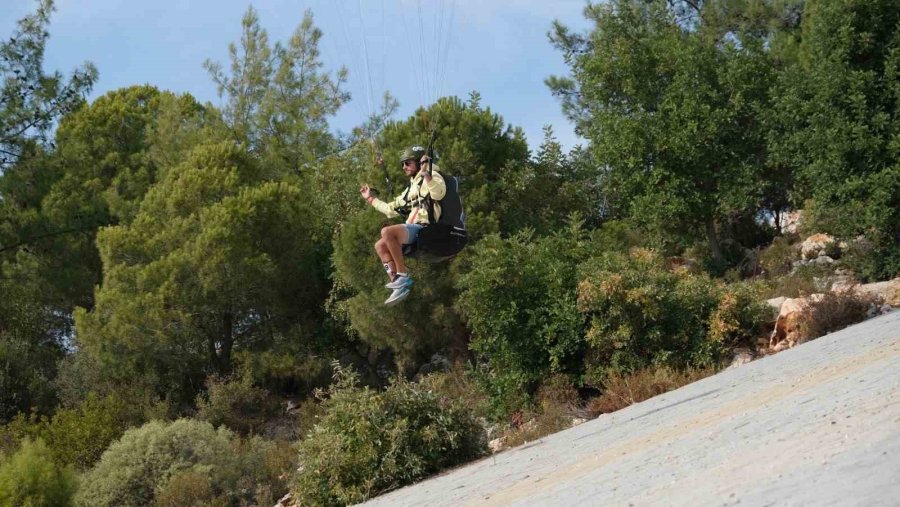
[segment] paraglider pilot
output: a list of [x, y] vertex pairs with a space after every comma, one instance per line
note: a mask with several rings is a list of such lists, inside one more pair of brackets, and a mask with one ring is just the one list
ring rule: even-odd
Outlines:
[[410, 292], [413, 281], [406, 269], [403, 254], [404, 246], [414, 245], [421, 230], [430, 223], [427, 208], [429, 201], [433, 208], [434, 221], [440, 218], [440, 201], [446, 193], [446, 184], [436, 164], [430, 163], [425, 149], [420, 146], [414, 146], [403, 150], [400, 159], [404, 173], [410, 179], [405, 191], [389, 202], [381, 201], [372, 192], [367, 183], [360, 188], [361, 196], [377, 210], [390, 218], [396, 217], [408, 212], [405, 223], [387, 226], [381, 229], [381, 237], [374, 245], [375, 251], [382, 262], [390, 280], [385, 287], [393, 291], [384, 304], [391, 305], [404, 299]]

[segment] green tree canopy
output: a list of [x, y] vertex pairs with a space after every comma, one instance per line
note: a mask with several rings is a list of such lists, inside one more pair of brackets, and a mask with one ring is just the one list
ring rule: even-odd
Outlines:
[[221, 64], [207, 60], [204, 65], [218, 86], [219, 94], [227, 99], [223, 115], [236, 141], [244, 143], [267, 164], [276, 165], [286, 170], [298, 170], [302, 164], [313, 161], [334, 150], [337, 142], [328, 131], [327, 121], [350, 96], [339, 88], [346, 78], [346, 70], [339, 69], [334, 77], [323, 71], [318, 45], [323, 33], [313, 25], [312, 13], [308, 10], [286, 45], [280, 43], [270, 46], [267, 33], [260, 25], [256, 11], [250, 6], [242, 20], [242, 34], [239, 47], [233, 43], [229, 45], [230, 75], [223, 70]]
[[597, 164], [607, 172], [607, 190], [625, 214], [675, 247], [704, 235], [716, 261], [723, 264], [722, 241], [729, 238], [727, 225], [754, 215], [761, 209], [765, 187], [761, 185], [765, 150], [758, 113], [766, 107], [768, 87], [774, 71], [762, 40], [731, 30], [723, 37], [721, 24], [706, 24], [702, 15], [686, 20], [662, 1], [620, 0], [588, 7], [585, 12], [595, 26], [587, 35], [577, 35], [557, 23], [552, 39], [572, 68], [572, 78], [551, 77], [547, 82], [580, 133], [591, 141], [591, 150]]
[[848, 238], [865, 235], [876, 247], [859, 274], [868, 278], [890, 277], [900, 273], [900, 155], [898, 116], [900, 109], [900, 13], [891, 1], [856, 1], [834, 2], [809, 0], [804, 15], [798, 61], [781, 75], [776, 86], [776, 101], [772, 111], [769, 141], [773, 163], [793, 167], [796, 173], [797, 185], [793, 198], [797, 204], [813, 198], [816, 214], [827, 217], [819, 223], [829, 232]]
[[229, 374], [236, 350], [265, 350], [281, 340], [299, 344], [298, 349], [307, 350], [313, 345], [327, 288], [322, 280], [323, 260], [314, 249], [323, 232], [309, 226], [310, 201], [300, 187], [278, 181], [241, 148], [228, 143], [198, 146], [182, 164], [168, 171], [163, 180], [149, 191], [132, 223], [105, 228], [97, 237], [104, 266], [104, 279], [96, 294], [96, 309], [76, 313], [79, 342], [101, 358], [111, 375], [124, 381], [133, 375], [156, 378], [159, 395], [169, 395], [182, 402], [191, 401], [208, 373]]
[[83, 97], [90, 89], [97, 77], [97, 70], [89, 62], [75, 69], [67, 81], [60, 72], [45, 74], [43, 68], [44, 51], [49, 34], [47, 29], [54, 6], [52, 0], [40, 0], [36, 11], [20, 20], [10, 39], [0, 42], [0, 127], [0, 173], [26, 156], [35, 152], [39, 146], [46, 143], [56, 120], [82, 103]]
[[[403, 305], [384, 312], [384, 272], [373, 248], [381, 227], [395, 222], [387, 220], [379, 213], [365, 206], [357, 191], [359, 184], [366, 182], [383, 188], [384, 172], [369, 165], [372, 159], [360, 155], [360, 150], [351, 150], [346, 159], [350, 167], [343, 170], [355, 176], [355, 180], [344, 186], [344, 192], [352, 192], [356, 200], [350, 216], [343, 219], [335, 237], [334, 263], [338, 290], [334, 307], [363, 342], [377, 348], [388, 348], [396, 352], [401, 366], [414, 367], [442, 346], [464, 351], [467, 335], [454, 305], [455, 296], [454, 279], [467, 263], [467, 250], [463, 251], [453, 262], [434, 264], [413, 261], [412, 269], [417, 282], [413, 294]], [[493, 232], [505, 232], [527, 225], [526, 203], [541, 193], [526, 186], [531, 174], [526, 143], [521, 129], [508, 126], [500, 116], [481, 106], [476, 93], [467, 104], [456, 98], [445, 98], [428, 108], [421, 109], [404, 121], [388, 122], [377, 145], [383, 152], [396, 195], [408, 184], [398, 167], [400, 150], [415, 144], [427, 145], [431, 128], [437, 129], [439, 164], [445, 174], [458, 177], [471, 240]]]

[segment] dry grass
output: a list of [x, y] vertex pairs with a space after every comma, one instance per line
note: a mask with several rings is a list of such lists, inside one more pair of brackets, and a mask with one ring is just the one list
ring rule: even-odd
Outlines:
[[831, 284], [828, 279], [833, 273], [833, 267], [812, 264], [802, 266], [792, 273], [787, 275], [773, 278], [768, 281], [769, 290], [762, 295], [767, 299], [782, 296], [793, 298], [806, 296], [816, 293], [820, 293], [829, 289]]
[[666, 367], [658, 367], [641, 370], [631, 374], [610, 376], [604, 383], [604, 393], [588, 403], [586, 410], [591, 417], [595, 417], [601, 414], [613, 412], [631, 405], [675, 389], [714, 374], [719, 370], [715, 368], [678, 370]]
[[833, 292], [829, 291], [818, 298], [809, 302], [809, 315], [800, 323], [800, 331], [803, 341], [811, 340], [867, 319], [870, 307], [878, 307], [882, 302], [878, 297], [866, 294], [861, 294], [851, 291]]
[[456, 363], [449, 371], [432, 373], [419, 380], [420, 384], [439, 395], [444, 403], [452, 402], [460, 405], [477, 418], [487, 418], [490, 411], [490, 399], [477, 383], [472, 373], [467, 369], [463, 363]]
[[530, 413], [522, 413], [515, 417], [513, 427], [503, 435], [505, 447], [512, 447], [536, 440], [550, 434], [569, 428], [572, 424], [572, 420], [581, 410], [581, 399], [570, 378], [564, 375], [553, 375], [542, 384], [535, 395], [536, 409]]

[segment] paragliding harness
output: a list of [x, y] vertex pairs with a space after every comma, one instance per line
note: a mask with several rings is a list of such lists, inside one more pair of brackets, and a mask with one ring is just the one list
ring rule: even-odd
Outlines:
[[[464, 248], [468, 239], [465, 223], [465, 216], [460, 195], [458, 177], [443, 175], [446, 186], [446, 193], [442, 199], [436, 201], [428, 194], [423, 201], [428, 214], [429, 224], [420, 230], [414, 243], [403, 246], [403, 255], [428, 262], [440, 262], [452, 258]], [[433, 145], [436, 137], [433, 133], [428, 150], [429, 175], [432, 173]], [[441, 218], [435, 219], [435, 201], [441, 205]]]

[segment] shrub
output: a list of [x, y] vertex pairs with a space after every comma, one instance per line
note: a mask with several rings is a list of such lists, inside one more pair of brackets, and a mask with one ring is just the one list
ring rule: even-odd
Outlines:
[[419, 382], [420, 386], [438, 395], [444, 404], [459, 403], [469, 413], [478, 418], [489, 418], [491, 414], [491, 400], [478, 381], [476, 372], [465, 367], [461, 363], [457, 363], [452, 368], [445, 372], [436, 372], [423, 377]]
[[[868, 282], [891, 279], [900, 275], [900, 247], [896, 238], [876, 238], [876, 242], [864, 237], [859, 237], [849, 242], [848, 248], [842, 258], [842, 263], [856, 274], [861, 281]], [[900, 230], [900, 224], [896, 227]]]
[[830, 283], [828, 276], [833, 273], [833, 268], [827, 265], [809, 264], [797, 268], [787, 275], [769, 281], [770, 288], [765, 297], [789, 297], [793, 298], [807, 296], [811, 294], [823, 292], [830, 288]]
[[591, 322], [585, 338], [589, 347], [585, 361], [586, 383], [601, 383], [608, 372], [627, 373], [653, 364], [676, 366], [707, 366], [715, 363], [723, 350], [722, 344], [708, 338], [709, 317], [719, 304], [717, 285], [705, 275], [695, 275], [683, 271], [669, 272], [661, 256], [647, 250], [637, 249], [628, 255], [610, 254], [593, 260], [585, 266], [578, 289], [578, 306]]
[[226, 379], [211, 377], [207, 382], [207, 392], [198, 396], [197, 403], [198, 410], [197, 418], [208, 422], [217, 427], [222, 425], [242, 435], [247, 435], [259, 431], [265, 422], [278, 413], [279, 409], [278, 401], [265, 390], [253, 386], [249, 377]]
[[603, 383], [603, 393], [589, 402], [587, 406], [587, 412], [593, 417], [606, 413], [613, 412], [691, 383], [716, 373], [717, 369], [713, 367], [697, 369], [676, 370], [666, 366], [643, 369], [633, 373], [625, 374], [614, 373], [607, 376]]
[[102, 454], [112, 442], [121, 437], [129, 426], [141, 424], [141, 415], [123, 399], [112, 395], [102, 398], [90, 394], [87, 399], [78, 407], [71, 409], [59, 409], [41, 433], [59, 463], [75, 465], [78, 469], [87, 469], [100, 459]]
[[523, 413], [520, 418], [525, 424], [519, 424], [503, 436], [504, 446], [511, 447], [535, 440], [570, 427], [574, 415], [582, 406], [581, 400], [568, 375], [557, 374], [549, 377], [541, 384], [535, 394], [535, 411]]
[[808, 318], [802, 320], [800, 326], [801, 341], [810, 340], [841, 329], [866, 319], [870, 306], [880, 302], [870, 296], [862, 295], [849, 291], [830, 291], [825, 293], [819, 298], [810, 298]]
[[771, 317], [772, 311], [768, 304], [761, 298], [761, 288], [748, 283], [737, 283], [722, 287], [719, 296], [719, 301], [715, 309], [711, 314], [708, 321], [709, 339], [728, 348], [741, 347], [756, 348], [758, 340], [763, 333], [762, 325]]
[[238, 463], [240, 476], [228, 492], [216, 487], [212, 478], [208, 473], [192, 469], [176, 473], [156, 491], [154, 505], [170, 507], [195, 506], [199, 507], [258, 506], [274, 505], [288, 490], [287, 478], [296, 467], [296, 449], [287, 442], [272, 441], [255, 436], [247, 439], [236, 439], [232, 441], [232, 451]]
[[8, 457], [0, 457], [0, 507], [45, 506], [52, 507], [69, 505], [77, 486], [74, 472], [70, 468], [57, 465], [49, 449], [41, 440], [32, 441], [25, 438], [17, 452]]
[[209, 476], [192, 470], [178, 473], [170, 478], [164, 487], [157, 491], [153, 506], [160, 507], [227, 507], [231, 505], [227, 497], [215, 495]]
[[797, 245], [791, 243], [791, 238], [780, 236], [775, 238], [770, 246], [760, 252], [759, 259], [762, 268], [768, 277], [772, 278], [787, 275], [791, 271], [794, 261], [800, 259], [800, 254]]
[[538, 238], [528, 230], [505, 240], [496, 235], [486, 237], [473, 248], [471, 269], [460, 281], [461, 294], [458, 303], [472, 333], [470, 349], [486, 361], [487, 369], [479, 371], [498, 412], [507, 413], [520, 409], [537, 383], [551, 373], [576, 370], [583, 343], [584, 321], [576, 306], [577, 267], [585, 252], [581, 229], [575, 226], [552, 236]]
[[128, 427], [139, 424], [142, 419], [141, 408], [132, 406], [120, 397], [112, 395], [101, 398], [92, 393], [78, 407], [58, 409], [52, 418], [21, 414], [8, 424], [1, 433], [12, 441], [18, 441], [24, 438], [40, 439], [44, 441], [55, 462], [64, 465], [73, 465], [79, 470], [90, 468], [100, 457], [107, 447], [124, 433]]
[[298, 443], [300, 470], [293, 487], [295, 497], [301, 505], [344, 505], [359, 502], [420, 479], [441, 469], [471, 460], [483, 454], [485, 449], [482, 429], [469, 414], [453, 405], [443, 404], [436, 394], [404, 380], [396, 380], [383, 393], [357, 387], [358, 381], [355, 372], [335, 366], [335, 383], [329, 390], [329, 398], [323, 401], [325, 413], [309, 437]]
[[182, 419], [171, 423], [152, 421], [139, 428], [127, 430], [120, 440], [112, 444], [95, 467], [83, 475], [83, 484], [76, 497], [78, 505], [94, 507], [107, 506], [130, 506], [147, 505], [154, 501], [157, 491], [164, 491], [170, 479], [180, 473], [192, 471], [208, 477], [214, 494], [231, 491], [241, 473], [231, 443], [233, 433], [223, 428], [216, 430], [209, 423], [186, 419]]
[[246, 439], [240, 439], [235, 441], [233, 445], [235, 454], [240, 458], [242, 476], [238, 482], [236, 490], [241, 494], [241, 505], [258, 505], [262, 506], [273, 505], [290, 490], [287, 479], [296, 468], [297, 456], [296, 447], [289, 442], [276, 440], [267, 440], [257, 436]]

